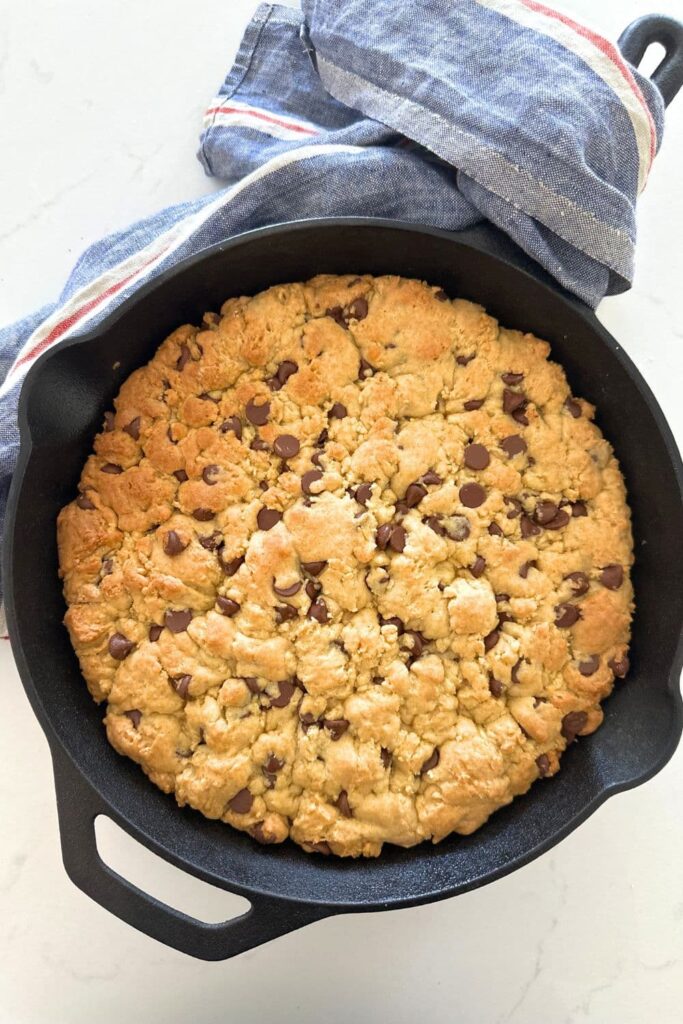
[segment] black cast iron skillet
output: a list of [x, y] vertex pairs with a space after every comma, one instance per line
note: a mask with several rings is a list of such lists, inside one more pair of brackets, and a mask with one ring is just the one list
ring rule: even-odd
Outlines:
[[[9, 630], [21, 680], [49, 742], [53, 758], [64, 866], [73, 881], [96, 901], [145, 933], [205, 960], [227, 958], [308, 923], [336, 913], [396, 908], [442, 899], [482, 885], [521, 866], [556, 844], [614, 793], [641, 784], [662, 768], [674, 751], [682, 731], [683, 711], [679, 690], [683, 612], [683, 465], [659, 406], [632, 362], [586, 306], [562, 290], [503, 236], [485, 228], [455, 234], [380, 220], [343, 219], [302, 222], [255, 231], [215, 246], [154, 279], [88, 336], [67, 341], [43, 356], [29, 372], [20, 401], [21, 452], [10, 495], [4, 562]], [[353, 862], [307, 855], [292, 843], [263, 848], [242, 833], [183, 808], [150, 784], [136, 765], [114, 753], [101, 726], [102, 711], [90, 699], [62, 622], [65, 609], [57, 573], [55, 522], [60, 507], [72, 498], [93, 437], [123, 380], [151, 356], [164, 337], [181, 322], [195, 322], [231, 295], [251, 294], [271, 284], [306, 278], [320, 272], [394, 274], [426, 279], [451, 294], [479, 301], [505, 325], [532, 331], [552, 343], [552, 356], [564, 365], [573, 391], [597, 405], [599, 425], [615, 447], [628, 483], [636, 546], [635, 587], [637, 598], [630, 676], [605, 704], [605, 725], [565, 753], [559, 776], [534, 786], [474, 834], [408, 850], [389, 848], [376, 860]], [[198, 877], [248, 898], [252, 909], [235, 920], [214, 925], [199, 922], [153, 899], [106, 866], [97, 853], [93, 820], [104, 813], [157, 854]], [[678, 79], [666, 78], [670, 98], [683, 78], [680, 62]]]

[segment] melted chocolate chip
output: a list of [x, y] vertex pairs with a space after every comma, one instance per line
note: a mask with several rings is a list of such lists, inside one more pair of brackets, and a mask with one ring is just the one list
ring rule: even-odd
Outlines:
[[163, 626], [156, 624], [152, 624], [149, 629], [148, 637], [150, 642], [157, 642], [163, 630]]
[[328, 843], [324, 841], [319, 842], [308, 844], [307, 845], [310, 852], [315, 852], [324, 855], [331, 855], [332, 851]]
[[537, 564], [536, 560], [531, 560], [522, 564], [519, 569], [519, 576], [525, 580], [528, 576], [530, 568], [537, 568]]
[[114, 413], [110, 411], [106, 411], [104, 414], [103, 431], [106, 432], [112, 432], [115, 428], [115, 417]]
[[278, 524], [282, 519], [282, 512], [265, 507], [260, 509], [257, 515], [257, 523], [259, 530], [268, 531]]
[[524, 378], [524, 373], [507, 372], [500, 375], [503, 382], [509, 385], [513, 386], [519, 384]]
[[610, 564], [602, 569], [599, 579], [600, 583], [609, 590], [616, 590], [620, 588], [623, 582], [624, 576], [623, 566], [616, 564]]
[[503, 683], [492, 676], [489, 676], [489, 688], [491, 695], [495, 698], [499, 698], [502, 696], [504, 688]]
[[298, 364], [291, 360], [284, 360], [278, 367], [275, 375], [281, 387], [284, 386], [290, 377], [298, 371]]
[[501, 537], [504, 536], [504, 532], [500, 526], [497, 523], [493, 522], [488, 526], [488, 531], [489, 535]]
[[567, 741], [568, 745], [573, 742], [587, 723], [588, 719], [588, 714], [584, 711], [573, 711], [564, 716], [562, 720], [561, 731], [562, 735]]
[[518, 676], [519, 669], [523, 666], [523, 659], [518, 659], [511, 671], [511, 680], [513, 684], [518, 685], [520, 684], [520, 680]]
[[592, 655], [585, 661], [579, 662], [578, 669], [581, 675], [588, 677], [593, 675], [598, 669], [600, 665], [600, 659], [598, 655]]
[[250, 443], [250, 450], [257, 451], [269, 451], [270, 447], [266, 441], [259, 437], [254, 437]]
[[129, 718], [133, 725], [134, 729], [138, 730], [142, 715], [139, 709], [132, 709], [124, 712], [125, 716]]
[[123, 473], [123, 469], [120, 465], [112, 463], [106, 463], [101, 466], [101, 472], [113, 475], [117, 475]]
[[189, 686], [193, 677], [189, 674], [184, 674], [180, 676], [175, 677], [170, 680], [173, 688], [180, 698], [186, 701], [188, 694]]
[[475, 358], [475, 353], [467, 355], [458, 355], [456, 358], [456, 363], [461, 366], [465, 366]]
[[519, 435], [511, 435], [501, 440], [500, 445], [501, 449], [510, 457], [523, 453], [527, 450], [527, 442]]
[[536, 759], [536, 764], [541, 778], [545, 777], [548, 775], [550, 768], [550, 761], [547, 754], [541, 754]]
[[474, 411], [480, 409], [483, 405], [485, 400], [483, 399], [475, 399], [469, 400], [464, 402], [464, 409], [467, 411]]
[[427, 516], [423, 521], [429, 528], [439, 536], [443, 537], [446, 536], [446, 530], [441, 521], [439, 515]]
[[375, 536], [377, 547], [381, 550], [385, 550], [388, 546], [390, 538], [395, 527], [394, 523], [389, 522], [380, 526], [377, 530]]
[[327, 309], [324, 316], [330, 317], [342, 327], [347, 329], [347, 324], [342, 307], [338, 305]]
[[226, 562], [219, 552], [219, 562], [226, 575], [231, 577], [235, 575], [245, 561], [244, 556], [238, 556]]
[[399, 637], [403, 635], [405, 628], [403, 621], [399, 617], [395, 616], [385, 618], [380, 614], [378, 617], [380, 626], [390, 625], [395, 627]]
[[522, 408], [526, 403], [526, 396], [522, 393], [512, 391], [507, 388], [503, 392], [503, 411], [508, 414], [512, 415], [516, 411]]
[[411, 644], [411, 661], [417, 660], [421, 655], [424, 649], [425, 643], [425, 639], [420, 632], [413, 630], [406, 630], [404, 634], [405, 638], [409, 639]]
[[446, 534], [449, 538], [457, 542], [465, 540], [469, 537], [471, 530], [469, 520], [464, 516], [453, 515], [444, 518], [443, 522]]
[[554, 517], [549, 521], [544, 523], [544, 529], [549, 530], [557, 530], [565, 527], [570, 522], [570, 516], [561, 508]]
[[619, 658], [614, 658], [609, 661], [608, 665], [616, 677], [622, 679], [626, 677], [630, 667], [630, 663], [626, 654], [624, 654]]
[[578, 607], [568, 603], [557, 605], [556, 612], [555, 625], [559, 628], [571, 628], [580, 618], [580, 611]]
[[179, 483], [184, 483], [189, 479], [187, 473], [184, 469], [180, 469], [173, 472], [174, 477], [176, 478]]
[[340, 794], [335, 802], [336, 806], [344, 817], [348, 818], [353, 817], [346, 790], [341, 790]]
[[186, 344], [182, 344], [180, 347], [180, 354], [176, 362], [176, 368], [178, 371], [182, 371], [189, 360], [190, 360], [191, 356], [190, 350]]
[[404, 500], [409, 509], [417, 506], [427, 495], [427, 488], [418, 482], [415, 482], [408, 485], [405, 493]]
[[472, 564], [469, 568], [471, 573], [474, 578], [480, 578], [484, 572], [486, 567], [486, 560], [481, 556], [477, 556]]
[[309, 729], [314, 725], [319, 724], [318, 721], [313, 714], [309, 712], [305, 712], [299, 716], [300, 723], [305, 734], [308, 733]]
[[541, 533], [540, 527], [527, 515], [523, 514], [520, 519], [521, 533], [522, 537], [526, 539]]
[[188, 543], [183, 541], [176, 531], [170, 530], [165, 535], [163, 543], [163, 551], [168, 556], [175, 556], [179, 554], [187, 548]]
[[282, 597], [289, 597], [293, 596], [301, 589], [302, 583], [301, 581], [297, 581], [286, 587], [280, 587], [273, 583], [273, 589], [275, 593]]
[[381, 748], [380, 753], [381, 760], [384, 768], [388, 770], [391, 766], [392, 762], [392, 755], [390, 751], [386, 748]]
[[565, 401], [564, 406], [573, 418], [580, 418], [582, 411], [579, 402], [569, 396]]
[[238, 416], [234, 415], [234, 416], [227, 418], [221, 425], [219, 429], [221, 433], [225, 433], [232, 432], [239, 441], [242, 437], [242, 424]]
[[141, 417], [137, 416], [125, 426], [123, 428], [124, 431], [135, 440], [139, 440], [140, 434], [140, 429]]
[[283, 605], [281, 606], [276, 606], [275, 611], [276, 623], [281, 624], [287, 621], [290, 621], [298, 617], [298, 612], [295, 607], [288, 605]]
[[273, 836], [267, 835], [263, 829], [264, 822], [259, 822], [251, 827], [248, 831], [251, 837], [262, 845], [268, 845], [276, 843], [277, 839]]
[[234, 813], [239, 814], [246, 814], [250, 811], [253, 804], [253, 797], [248, 788], [244, 788], [239, 791], [229, 800], [228, 805], [229, 809]]
[[330, 419], [344, 419], [348, 414], [346, 406], [339, 402], [335, 402], [329, 410], [328, 415]]
[[329, 616], [326, 603], [322, 597], [317, 597], [311, 604], [307, 613], [307, 617], [312, 619], [322, 624], [328, 622]]
[[572, 517], [584, 517], [588, 515], [587, 507], [584, 501], [577, 501], [572, 503], [571, 504], [571, 511]]
[[211, 551], [216, 551], [223, 543], [222, 535], [219, 531], [215, 531], [211, 534], [197, 537], [199, 544], [205, 549]]
[[435, 299], [439, 301], [444, 302], [448, 301], [448, 295], [443, 289], [439, 289], [433, 293]]
[[165, 625], [172, 633], [177, 634], [185, 631], [189, 625], [192, 619], [192, 611], [188, 609], [183, 610], [170, 610], [165, 613], [164, 620]]
[[122, 633], [116, 632], [109, 638], [108, 645], [108, 650], [111, 657], [118, 661], [123, 661], [132, 651], [136, 645], [131, 641]]
[[255, 677], [243, 677], [242, 681], [244, 682], [250, 692], [255, 695], [260, 694], [262, 691]]
[[395, 552], [400, 553], [404, 550], [406, 538], [406, 531], [401, 525], [395, 525], [389, 538], [389, 547]]
[[438, 485], [443, 482], [441, 477], [432, 469], [430, 469], [422, 475], [419, 482], [426, 486], [433, 485]]
[[277, 436], [273, 444], [273, 450], [282, 459], [287, 460], [295, 457], [300, 452], [300, 444], [297, 438], [292, 435], [285, 434]]
[[113, 561], [110, 557], [102, 560], [101, 569], [101, 578], [111, 574], [113, 571]]
[[314, 576], [319, 576], [327, 565], [327, 561], [320, 561], [301, 562], [302, 569], [307, 573]]
[[437, 767], [440, 759], [440, 753], [437, 747], [427, 760], [423, 763], [419, 773], [421, 776]]
[[471, 443], [464, 450], [464, 464], [469, 468], [476, 471], [482, 470], [488, 467], [490, 463], [490, 456], [487, 448], [483, 445], [476, 443]]
[[564, 577], [565, 580], [570, 582], [574, 595], [578, 597], [584, 595], [588, 591], [590, 583], [588, 575], [583, 572], [573, 572]]
[[216, 601], [218, 607], [222, 614], [228, 617], [234, 617], [240, 609], [240, 604], [232, 599], [218, 595]]
[[270, 412], [270, 402], [266, 399], [257, 404], [257, 399], [250, 399], [247, 403], [245, 411], [248, 421], [256, 426], [262, 426], [267, 423]]
[[289, 679], [279, 681], [279, 693], [277, 697], [271, 698], [270, 702], [270, 706], [276, 708], [284, 708], [289, 704], [295, 691], [296, 687], [294, 683]]
[[304, 473], [301, 478], [301, 487], [304, 494], [309, 495], [313, 493], [311, 489], [313, 484], [322, 479], [323, 475], [322, 471], [317, 469], [315, 470], [310, 470]]
[[308, 580], [306, 584], [305, 591], [311, 601], [315, 601], [322, 588], [321, 584], [316, 580]]
[[349, 305], [348, 310], [347, 318], [358, 320], [362, 320], [368, 315], [368, 301], [363, 297], [358, 297]]
[[350, 723], [345, 718], [341, 718], [337, 719], [323, 719], [323, 726], [330, 734], [331, 741], [338, 741], [341, 737], [348, 729]]
[[202, 507], [194, 509], [192, 513], [193, 517], [198, 521], [203, 522], [207, 522], [215, 518], [215, 512], [209, 508]]
[[507, 518], [510, 519], [518, 518], [523, 512], [523, 505], [518, 499], [506, 496], [503, 501], [510, 507], [507, 513]]
[[216, 480], [215, 477], [219, 474], [220, 470], [218, 466], [214, 464], [212, 464], [205, 467], [202, 472], [202, 479], [207, 485], [212, 486], [216, 484]]
[[366, 506], [368, 501], [372, 498], [372, 485], [368, 483], [363, 483], [357, 487], [353, 495], [356, 501], [363, 506]]
[[84, 510], [94, 510], [95, 506], [89, 498], [85, 494], [80, 494], [76, 499], [76, 505], [80, 508]]
[[365, 358], [361, 357], [359, 368], [359, 379], [363, 380], [369, 378], [375, 373], [375, 369]]
[[484, 488], [477, 483], [471, 482], [462, 486], [459, 491], [459, 498], [463, 505], [468, 508], [476, 508], [482, 505], [486, 499], [486, 492]]
[[284, 766], [284, 761], [271, 754], [266, 762], [264, 766], [264, 771], [270, 775], [277, 774]]
[[494, 629], [483, 638], [485, 652], [488, 652], [496, 646], [500, 638], [500, 633], [498, 629]]
[[543, 526], [552, 521], [558, 513], [559, 510], [557, 505], [550, 501], [542, 501], [537, 504], [534, 515], [537, 523]]

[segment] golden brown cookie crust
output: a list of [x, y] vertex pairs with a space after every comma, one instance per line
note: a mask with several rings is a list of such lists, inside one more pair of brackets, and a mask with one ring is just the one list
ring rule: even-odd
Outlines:
[[549, 361], [547, 342], [499, 326], [483, 309], [421, 282], [393, 277], [320, 276], [308, 282], [276, 286], [252, 298], [231, 298], [199, 328], [183, 325], [124, 383], [83, 470], [78, 497], [61, 511], [58, 523], [60, 568], [68, 610], [65, 621], [92, 696], [107, 703], [106, 729], [114, 748], [138, 762], [154, 783], [179, 801], [272, 843], [290, 837], [305, 848], [345, 856], [376, 856], [385, 841], [403, 846], [473, 830], [540, 776], [553, 775], [568, 742], [597, 728], [615, 676], [625, 676], [632, 604], [632, 541], [623, 480], [610, 446], [592, 421], [593, 406], [571, 396], [561, 367]]

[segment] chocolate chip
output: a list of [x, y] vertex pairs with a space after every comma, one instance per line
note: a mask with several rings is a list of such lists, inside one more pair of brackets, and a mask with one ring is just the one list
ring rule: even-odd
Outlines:
[[522, 564], [519, 569], [519, 576], [525, 580], [528, 576], [530, 568], [537, 568], [537, 564], [536, 560], [531, 560]]
[[281, 386], [284, 386], [290, 377], [298, 371], [298, 364], [291, 360], [284, 360], [278, 367], [275, 376]]
[[470, 571], [474, 578], [480, 578], [484, 572], [486, 567], [486, 560], [481, 556], [477, 556], [470, 567]]
[[186, 344], [182, 344], [180, 347], [180, 354], [176, 362], [176, 369], [181, 372], [191, 357], [190, 350]]
[[116, 475], [123, 473], [123, 469], [120, 465], [112, 463], [106, 463], [101, 466], [101, 472], [108, 474]]
[[589, 717], [585, 711], [573, 711], [564, 716], [562, 720], [561, 731], [562, 736], [566, 739], [568, 745], [574, 741], [576, 737], [586, 725]]
[[228, 806], [233, 813], [240, 814], [246, 814], [250, 811], [253, 804], [253, 797], [248, 788], [243, 788], [234, 795], [228, 802]]
[[250, 443], [250, 449], [254, 451], [269, 451], [270, 447], [266, 441], [259, 437], [254, 437]]
[[390, 522], [380, 526], [377, 530], [375, 536], [377, 547], [381, 550], [385, 550], [388, 546], [391, 536], [395, 527], [394, 523]]
[[375, 373], [375, 369], [365, 358], [361, 357], [359, 368], [359, 379], [363, 380], [369, 378]]
[[541, 533], [540, 527], [527, 515], [523, 514], [520, 519], [521, 531], [522, 537], [526, 539]]
[[323, 855], [331, 855], [332, 851], [331, 848], [327, 842], [322, 841], [322, 842], [311, 843], [307, 845], [310, 851], [310, 852], [314, 852], [319, 853]]
[[488, 652], [496, 646], [500, 638], [500, 633], [498, 629], [494, 629], [483, 638], [485, 652]]
[[578, 401], [570, 397], [565, 400], [564, 406], [573, 418], [580, 418], [582, 411], [581, 407]]
[[279, 681], [279, 693], [277, 697], [270, 699], [270, 706], [276, 708], [284, 708], [289, 704], [296, 688], [292, 681], [287, 679]]
[[316, 447], [321, 448], [326, 444], [329, 439], [329, 432], [326, 428], [321, 431], [316, 441]]
[[233, 432], [235, 436], [240, 441], [242, 437], [242, 424], [240, 418], [234, 414], [234, 416], [227, 418], [221, 425], [219, 429], [221, 433]]
[[625, 654], [618, 658], [613, 658], [607, 664], [617, 678], [625, 679], [630, 667], [629, 657]]
[[342, 307], [338, 305], [327, 309], [325, 313], [325, 316], [329, 317], [336, 321], [341, 327], [347, 328], [347, 324]]
[[488, 467], [490, 460], [489, 452], [485, 446], [477, 443], [467, 445], [464, 451], [464, 462], [467, 467], [473, 470], [482, 470]]
[[518, 659], [511, 671], [511, 680], [513, 684], [518, 685], [520, 684], [520, 680], [518, 676], [519, 669], [523, 666], [523, 659]]
[[535, 510], [534, 515], [537, 523], [544, 526], [548, 523], [552, 521], [559, 511], [558, 506], [552, 502], [546, 500], [538, 503]]
[[238, 602], [226, 597], [218, 595], [216, 599], [216, 602], [222, 614], [228, 617], [232, 617], [237, 614], [241, 606]]
[[349, 818], [353, 816], [351, 808], [348, 800], [348, 796], [346, 790], [341, 790], [339, 795], [335, 803], [336, 806], [344, 817]]
[[503, 382], [511, 386], [519, 384], [524, 378], [524, 373], [507, 372], [500, 375]]
[[223, 544], [222, 535], [219, 531], [214, 531], [212, 534], [198, 537], [199, 544], [205, 549], [211, 551], [215, 551]]
[[458, 365], [465, 366], [475, 358], [475, 353], [468, 355], [458, 355], [456, 358], [456, 362]]
[[388, 770], [391, 766], [392, 762], [392, 755], [390, 751], [386, 748], [381, 748], [380, 753], [381, 760], [384, 768]]
[[465, 540], [469, 537], [471, 530], [469, 521], [466, 517], [454, 515], [447, 517], [443, 520], [447, 537], [458, 542]]
[[215, 518], [216, 513], [212, 510], [204, 507], [201, 507], [193, 510], [192, 514], [196, 521], [207, 522]]
[[537, 757], [535, 762], [538, 768], [540, 777], [542, 778], [548, 775], [550, 768], [550, 761], [547, 754], [542, 754]]
[[432, 469], [430, 469], [420, 478], [420, 482], [425, 485], [438, 485], [443, 482], [441, 477]]
[[312, 726], [316, 724], [319, 724], [318, 721], [313, 714], [309, 712], [304, 712], [306, 713], [300, 714], [299, 719], [304, 733], [307, 733]]
[[328, 415], [330, 419], [343, 419], [348, 415], [346, 406], [339, 402], [335, 402], [330, 409]]
[[285, 460], [293, 458], [299, 453], [300, 448], [300, 444], [297, 438], [292, 435], [284, 434], [278, 436], [273, 443], [273, 450], [279, 457]]
[[403, 621], [398, 617], [396, 616], [385, 618], [380, 614], [378, 617], [380, 626], [390, 625], [396, 627], [399, 637], [403, 635], [405, 628]]
[[508, 414], [511, 414], [525, 405], [527, 400], [523, 393], [515, 392], [505, 388], [503, 392], [503, 411]]
[[427, 488], [418, 482], [409, 483], [405, 493], [404, 500], [409, 509], [415, 507], [427, 496]]
[[244, 556], [238, 556], [226, 562], [219, 553], [218, 557], [220, 565], [226, 574], [231, 577], [235, 575], [244, 562], [245, 560]]
[[603, 568], [599, 579], [600, 583], [609, 590], [616, 590], [620, 588], [623, 582], [624, 576], [623, 566], [616, 564], [611, 564]]
[[475, 399], [464, 402], [464, 409], [467, 411], [474, 411], [479, 409], [483, 406], [485, 399]]
[[101, 576], [104, 577], [112, 573], [113, 571], [113, 561], [110, 557], [106, 559], [103, 559], [101, 566]]
[[326, 603], [322, 597], [318, 597], [311, 604], [307, 613], [307, 617], [313, 619], [322, 624], [327, 623], [329, 616]]
[[423, 764], [419, 773], [421, 776], [434, 769], [439, 764], [440, 754], [438, 748], [435, 748], [433, 752], [427, 760]]
[[510, 600], [510, 594], [500, 592], [494, 594], [495, 601], [498, 603], [504, 603]]
[[188, 609], [184, 610], [170, 610], [165, 613], [164, 621], [166, 626], [172, 633], [177, 634], [185, 631], [189, 625], [192, 619], [192, 611]]
[[553, 519], [543, 524], [546, 530], [557, 530], [565, 527], [569, 523], [570, 519], [569, 515], [561, 508], [553, 518]]
[[327, 565], [327, 561], [320, 561], [301, 562], [302, 569], [307, 573], [314, 576], [319, 576]]
[[258, 528], [264, 531], [268, 531], [278, 524], [282, 519], [282, 512], [265, 507], [260, 509], [257, 515], [257, 522]]
[[205, 391], [205, 392], [200, 393], [198, 397], [202, 400], [207, 400], [213, 402], [215, 405], [220, 403], [220, 398], [215, 398]]
[[570, 628], [580, 619], [580, 610], [574, 605], [567, 603], [557, 605], [556, 612], [555, 625], [559, 628]]
[[500, 446], [508, 456], [509, 458], [527, 451], [527, 442], [519, 435], [510, 435], [500, 442]]
[[525, 400], [523, 405], [519, 408], [515, 410], [511, 413], [512, 418], [518, 423], [525, 426], [529, 426], [529, 421], [525, 413], [526, 408], [528, 404]]
[[255, 677], [243, 677], [242, 681], [244, 682], [250, 692], [255, 695], [260, 694], [262, 691]]
[[177, 442], [174, 438], [172, 429], [172, 425], [169, 425], [166, 432], [166, 435], [169, 441], [173, 444], [177, 444]]
[[571, 513], [573, 517], [584, 517], [588, 515], [587, 507], [584, 501], [577, 501], [572, 503], [571, 504]]
[[156, 624], [150, 625], [148, 637], [150, 642], [157, 642], [163, 630], [163, 626]]
[[180, 676], [175, 677], [170, 680], [173, 687], [176, 692], [183, 700], [187, 700], [189, 686], [193, 677], [189, 674], [184, 674]]
[[588, 575], [583, 572], [573, 572], [564, 577], [564, 579], [570, 582], [574, 596], [581, 596], [588, 592], [590, 581]]
[[261, 404], [257, 404], [256, 399], [250, 399], [247, 403], [245, 412], [248, 420], [255, 426], [262, 426], [267, 423], [270, 412], [270, 402], [265, 398]]
[[579, 672], [584, 676], [588, 677], [593, 675], [598, 669], [600, 665], [600, 659], [598, 655], [593, 655], [586, 661], [579, 662], [578, 667]]
[[276, 623], [281, 624], [287, 621], [290, 621], [298, 617], [298, 612], [295, 607], [288, 605], [283, 605], [281, 606], [276, 606], [275, 609]]
[[323, 719], [323, 725], [326, 730], [330, 732], [331, 741], [338, 741], [341, 737], [348, 729], [350, 724], [345, 718], [341, 718], [337, 719]]
[[410, 508], [404, 500], [400, 500], [395, 503], [395, 512], [396, 516], [401, 517], [405, 516], [410, 510]]
[[368, 301], [363, 297], [358, 297], [352, 302], [348, 308], [348, 312], [347, 317], [362, 321], [368, 314]]
[[489, 688], [491, 695], [495, 698], [500, 698], [502, 695], [504, 687], [503, 688], [503, 683], [492, 676], [489, 676]]
[[141, 417], [137, 416], [122, 429], [131, 436], [134, 440], [139, 441]]
[[271, 775], [276, 774], [284, 767], [284, 761], [271, 754], [266, 762], [264, 766], [264, 770], [266, 773]]
[[263, 830], [263, 822], [259, 822], [251, 827], [248, 831], [251, 837], [262, 845], [269, 845], [277, 842], [276, 838], [273, 836], [266, 835]]
[[132, 723], [134, 728], [138, 730], [142, 715], [139, 709], [132, 709], [124, 712], [125, 716], [129, 718]]
[[446, 530], [441, 521], [439, 515], [427, 516], [423, 521], [429, 528], [439, 536], [443, 537], [446, 536]]
[[504, 532], [500, 526], [497, 523], [493, 522], [488, 526], [488, 531], [489, 535], [501, 537], [504, 536]]
[[420, 632], [413, 630], [406, 630], [404, 636], [410, 640], [411, 644], [411, 661], [417, 660], [421, 655], [424, 649], [425, 643], [425, 639]]
[[94, 510], [95, 506], [89, 498], [85, 494], [80, 494], [76, 499], [76, 505], [80, 508], [84, 510]]
[[114, 413], [110, 411], [106, 411], [104, 415], [103, 432], [112, 432], [115, 428], [115, 417]]
[[189, 479], [187, 473], [184, 469], [180, 469], [173, 472], [174, 477], [176, 478], [179, 483], [185, 482]]
[[438, 289], [437, 291], [433, 293], [436, 300], [443, 302], [448, 301], [448, 296], [446, 292], [442, 289]]
[[372, 496], [372, 485], [368, 483], [363, 483], [357, 487], [353, 495], [356, 501], [363, 506], [365, 507]]
[[505, 496], [504, 501], [510, 508], [507, 514], [507, 519], [513, 519], [519, 517], [523, 511], [523, 505], [518, 499]]
[[395, 525], [391, 533], [389, 540], [389, 547], [395, 552], [400, 553], [404, 550], [406, 538], [406, 531], [401, 525]]
[[207, 485], [212, 486], [216, 484], [216, 480], [214, 478], [219, 474], [220, 470], [218, 465], [212, 464], [205, 467], [202, 472], [202, 479]]
[[323, 473], [319, 470], [309, 470], [302, 475], [301, 480], [301, 487], [304, 494], [310, 495], [312, 494], [311, 487], [313, 484], [322, 479]]
[[459, 493], [460, 500], [465, 507], [470, 508], [476, 508], [482, 505], [486, 499], [486, 492], [484, 488], [477, 483], [472, 482], [464, 485], [460, 488]]
[[109, 654], [117, 661], [123, 661], [131, 653], [136, 645], [131, 641], [122, 633], [116, 632], [109, 638], [108, 645]]
[[179, 554], [187, 548], [188, 543], [184, 542], [175, 530], [170, 530], [165, 535], [163, 543], [163, 551], [168, 556], [175, 556]]

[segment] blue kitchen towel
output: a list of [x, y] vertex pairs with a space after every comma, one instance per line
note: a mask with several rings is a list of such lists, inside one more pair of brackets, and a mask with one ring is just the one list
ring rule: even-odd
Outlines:
[[22, 379], [35, 358], [61, 339], [90, 330], [142, 284], [180, 260], [236, 233], [275, 222], [320, 216], [369, 215], [394, 218], [456, 230], [487, 220], [498, 226], [570, 290], [594, 307], [605, 294], [627, 290], [633, 275], [636, 200], [645, 183], [663, 132], [663, 101], [656, 87], [622, 59], [615, 45], [535, 0], [305, 0], [302, 13], [277, 5], [261, 4], [248, 26], [232, 69], [207, 111], [199, 155], [205, 170], [229, 183], [221, 192], [171, 207], [91, 246], [77, 262], [58, 301], [0, 332], [0, 526], [18, 447], [16, 408]]

